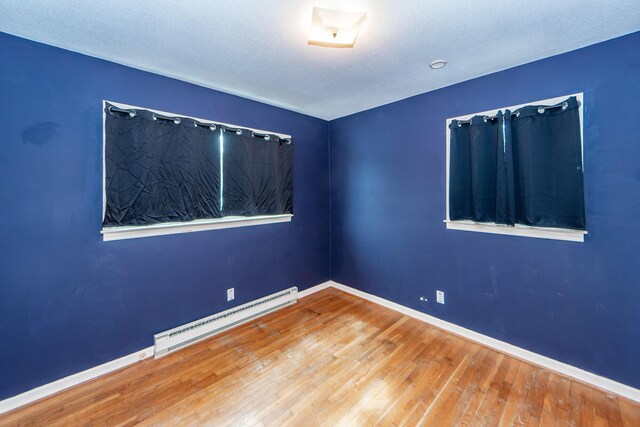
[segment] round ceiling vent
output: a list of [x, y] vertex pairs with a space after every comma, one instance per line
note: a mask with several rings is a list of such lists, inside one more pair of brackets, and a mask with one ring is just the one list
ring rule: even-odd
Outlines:
[[438, 59], [433, 61], [429, 64], [430, 69], [431, 68], [434, 69], [440, 69], [447, 65], [447, 61], [442, 59]]

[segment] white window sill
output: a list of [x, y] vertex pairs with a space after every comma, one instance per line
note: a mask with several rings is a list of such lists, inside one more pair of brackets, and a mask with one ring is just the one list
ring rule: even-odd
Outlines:
[[556, 228], [535, 227], [520, 225], [511, 226], [486, 223], [478, 223], [470, 221], [454, 221], [444, 220], [447, 229], [459, 230], [517, 236], [559, 240], [578, 242], [584, 242], [584, 236], [588, 232], [581, 230], [562, 229]]
[[186, 233], [210, 230], [277, 223], [290, 222], [293, 214], [284, 214], [282, 215], [257, 216], [253, 217], [226, 217], [217, 219], [197, 220], [189, 222], [178, 222], [157, 224], [142, 226], [103, 227], [101, 231], [104, 241], [128, 239], [164, 235]]

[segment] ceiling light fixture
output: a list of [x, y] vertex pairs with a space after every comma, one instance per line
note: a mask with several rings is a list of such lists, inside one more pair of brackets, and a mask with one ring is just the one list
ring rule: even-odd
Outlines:
[[311, 27], [307, 44], [327, 47], [348, 48], [352, 48], [361, 29], [366, 19], [367, 12], [347, 12], [314, 7], [312, 17]]
[[447, 61], [442, 59], [438, 59], [433, 61], [429, 64], [430, 69], [431, 68], [434, 69], [440, 69], [447, 65]]

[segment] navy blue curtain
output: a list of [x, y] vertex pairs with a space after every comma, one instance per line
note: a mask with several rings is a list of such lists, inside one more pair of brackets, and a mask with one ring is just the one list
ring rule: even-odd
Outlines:
[[477, 222], [505, 222], [504, 218], [506, 191], [506, 175], [503, 154], [503, 139], [501, 115], [495, 117], [477, 116], [463, 122], [455, 120], [450, 124], [450, 149], [449, 214], [450, 220], [471, 220]]
[[513, 154], [515, 218], [517, 223], [534, 226], [577, 229], [584, 230], [586, 226], [583, 181], [582, 156], [578, 100], [573, 96], [551, 108], [533, 105], [524, 107], [516, 111], [511, 120]]
[[294, 146], [291, 139], [282, 139], [275, 135], [270, 134], [258, 135], [246, 129], [236, 129], [224, 128], [223, 133], [224, 152], [223, 159], [223, 216], [252, 216], [286, 214], [293, 214], [292, 200], [293, 194], [293, 164]]
[[473, 206], [472, 193], [470, 139], [470, 126], [461, 124], [459, 120], [453, 120], [449, 127], [450, 131], [450, 150], [449, 173], [449, 218], [452, 220], [473, 220]]
[[164, 119], [147, 110], [128, 110], [131, 112], [119, 112], [111, 108], [112, 104], [107, 104], [105, 124], [105, 180], [106, 202], [103, 226], [122, 226], [145, 225], [164, 222], [182, 222], [200, 219], [220, 217], [220, 169], [219, 134], [208, 127], [196, 126], [192, 119]]
[[467, 121], [453, 121], [450, 126], [449, 216], [451, 220], [471, 220], [477, 222], [492, 222], [509, 225], [519, 224], [533, 226], [578, 229], [586, 229], [585, 216], [581, 142], [579, 112], [579, 103], [574, 96], [555, 106], [527, 106], [512, 112], [499, 113], [494, 117], [476, 116]]

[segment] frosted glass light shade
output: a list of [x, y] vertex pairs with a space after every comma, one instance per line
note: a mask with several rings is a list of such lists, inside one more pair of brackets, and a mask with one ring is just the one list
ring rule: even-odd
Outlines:
[[367, 12], [350, 12], [338, 11], [324, 8], [314, 7], [312, 17], [311, 28], [309, 33], [308, 44], [328, 47], [349, 48], [353, 47], [357, 37], [366, 19]]

